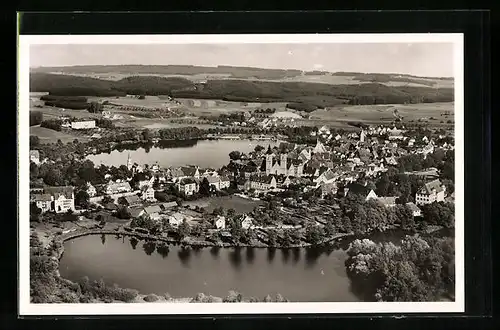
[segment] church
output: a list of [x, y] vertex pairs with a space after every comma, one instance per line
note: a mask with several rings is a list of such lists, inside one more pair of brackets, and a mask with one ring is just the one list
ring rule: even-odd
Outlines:
[[282, 175], [286, 176], [299, 177], [303, 176], [303, 172], [304, 166], [302, 162], [297, 159], [293, 159], [288, 157], [288, 153], [280, 153], [276, 154], [272, 152], [270, 145], [265, 155], [265, 160], [263, 163], [263, 167], [262, 171], [267, 175]]

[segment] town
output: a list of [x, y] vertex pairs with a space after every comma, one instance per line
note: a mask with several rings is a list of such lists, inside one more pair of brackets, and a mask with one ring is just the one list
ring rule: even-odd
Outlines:
[[[41, 156], [44, 146], [30, 151], [31, 173], [35, 173], [30, 192], [32, 219], [42, 222], [46, 219], [71, 216], [83, 220], [95, 219], [95, 229], [112, 228], [116, 231], [139, 232], [178, 240], [189, 245], [250, 246], [304, 246], [324, 242], [353, 233], [358, 234], [400, 226], [412, 230], [421, 225], [443, 227], [453, 226], [453, 221], [430, 219], [422, 213], [433, 214], [432, 207], [453, 203], [453, 137], [428, 130], [408, 130], [399, 122], [391, 126], [365, 126], [353, 132], [333, 132], [326, 126], [310, 129], [309, 140], [317, 140], [315, 145], [299, 144], [283, 141], [272, 147], [257, 146], [248, 154], [235, 150], [228, 155], [228, 164], [220, 168], [201, 168], [193, 163], [176, 168], [162, 168], [157, 164], [137, 164], [131, 157], [129, 151], [127, 162], [118, 168], [97, 168], [87, 159], [78, 164], [78, 186], [50, 186], [51, 175], [58, 162]], [[367, 208], [365, 212], [385, 212], [380, 222], [372, 218], [364, 219], [350, 209], [350, 203], [357, 203]], [[219, 199], [221, 205], [211, 210], [197, 206], [197, 199]], [[249, 211], [241, 212], [230, 207], [232, 199], [253, 206]], [[71, 122], [72, 129], [94, 129], [95, 122]]]

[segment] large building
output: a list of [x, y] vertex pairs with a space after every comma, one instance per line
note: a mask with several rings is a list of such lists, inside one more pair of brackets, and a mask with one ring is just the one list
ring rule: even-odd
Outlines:
[[298, 159], [293, 159], [289, 158], [287, 153], [280, 153], [276, 156], [269, 148], [265, 156], [265, 162], [262, 163], [264, 167], [263, 171], [267, 175], [278, 175], [288, 176], [299, 177], [303, 176], [304, 167], [303, 162]]
[[437, 179], [427, 183], [421, 188], [417, 192], [415, 197], [415, 201], [416, 205], [430, 204], [434, 202], [441, 202], [445, 200], [445, 194], [446, 188], [439, 179]]
[[63, 213], [69, 210], [75, 211], [74, 200], [74, 191], [73, 187], [66, 186], [64, 187], [48, 187], [44, 188], [44, 193], [35, 195], [33, 199], [37, 207], [38, 207], [43, 211], [41, 212], [53, 211], [57, 213]]
[[86, 121], [81, 121], [71, 122], [71, 128], [74, 129], [92, 129], [96, 127], [95, 120], [90, 120]]

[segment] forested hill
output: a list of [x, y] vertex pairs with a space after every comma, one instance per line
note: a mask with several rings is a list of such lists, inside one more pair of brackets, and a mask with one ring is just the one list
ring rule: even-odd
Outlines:
[[454, 100], [454, 88], [438, 88], [403, 86], [390, 86], [378, 83], [347, 84], [335, 85], [322, 83], [288, 82], [231, 79], [209, 80], [204, 83], [196, 83], [184, 78], [174, 77], [140, 76], [127, 77], [117, 81], [112, 81], [80, 76], [42, 73], [31, 73], [30, 78], [30, 86], [31, 92], [48, 92], [53, 95], [76, 96], [120, 96], [126, 94], [165, 95], [181, 98], [224, 99], [230, 101], [253, 102], [291, 102], [309, 105], [320, 108], [332, 106], [339, 104], [391, 104], [414, 103], [449, 102]]

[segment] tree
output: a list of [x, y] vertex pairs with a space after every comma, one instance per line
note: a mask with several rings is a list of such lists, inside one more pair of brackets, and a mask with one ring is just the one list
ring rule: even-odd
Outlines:
[[40, 142], [40, 140], [38, 136], [34, 135], [30, 135], [30, 148], [33, 148], [39, 146]]
[[106, 204], [114, 202], [113, 198], [108, 195], [105, 195], [101, 201], [101, 204], [105, 205]]
[[89, 107], [88, 110], [91, 113], [101, 113], [103, 110], [103, 105], [97, 102], [91, 102]]
[[331, 221], [327, 221], [327, 222], [324, 229], [327, 236], [332, 236], [336, 234], [336, 229], [332, 222]]
[[85, 209], [89, 207], [90, 200], [90, 196], [89, 195], [86, 191], [82, 190], [79, 190], [75, 196], [75, 204]]
[[239, 160], [241, 157], [241, 152], [237, 151], [231, 151], [229, 154], [230, 159], [233, 160]]
[[131, 218], [131, 214], [127, 206], [122, 206], [117, 210], [116, 215], [119, 219], [129, 219]]
[[143, 140], [148, 141], [150, 141], [152, 138], [152, 134], [150, 130], [148, 129], [144, 129], [141, 134], [142, 134], [142, 136]]
[[271, 246], [276, 246], [277, 244], [277, 233], [274, 229], [267, 231], [268, 237], [268, 245]]
[[210, 184], [207, 178], [205, 176], [200, 184], [199, 191], [199, 192], [201, 195], [206, 196], [210, 196], [211, 192]]
[[258, 153], [265, 149], [263, 146], [259, 145], [257, 145], [254, 149], [255, 152]]
[[39, 217], [42, 212], [42, 210], [35, 205], [37, 204], [33, 202], [31, 203], [30, 204], [30, 220], [33, 221], [39, 221]]
[[191, 228], [186, 220], [185, 220], [179, 225], [178, 230], [178, 234], [179, 240], [181, 240], [190, 235]]
[[321, 239], [321, 230], [318, 226], [309, 224], [306, 228], [306, 239], [309, 243], [314, 244], [318, 243]]

